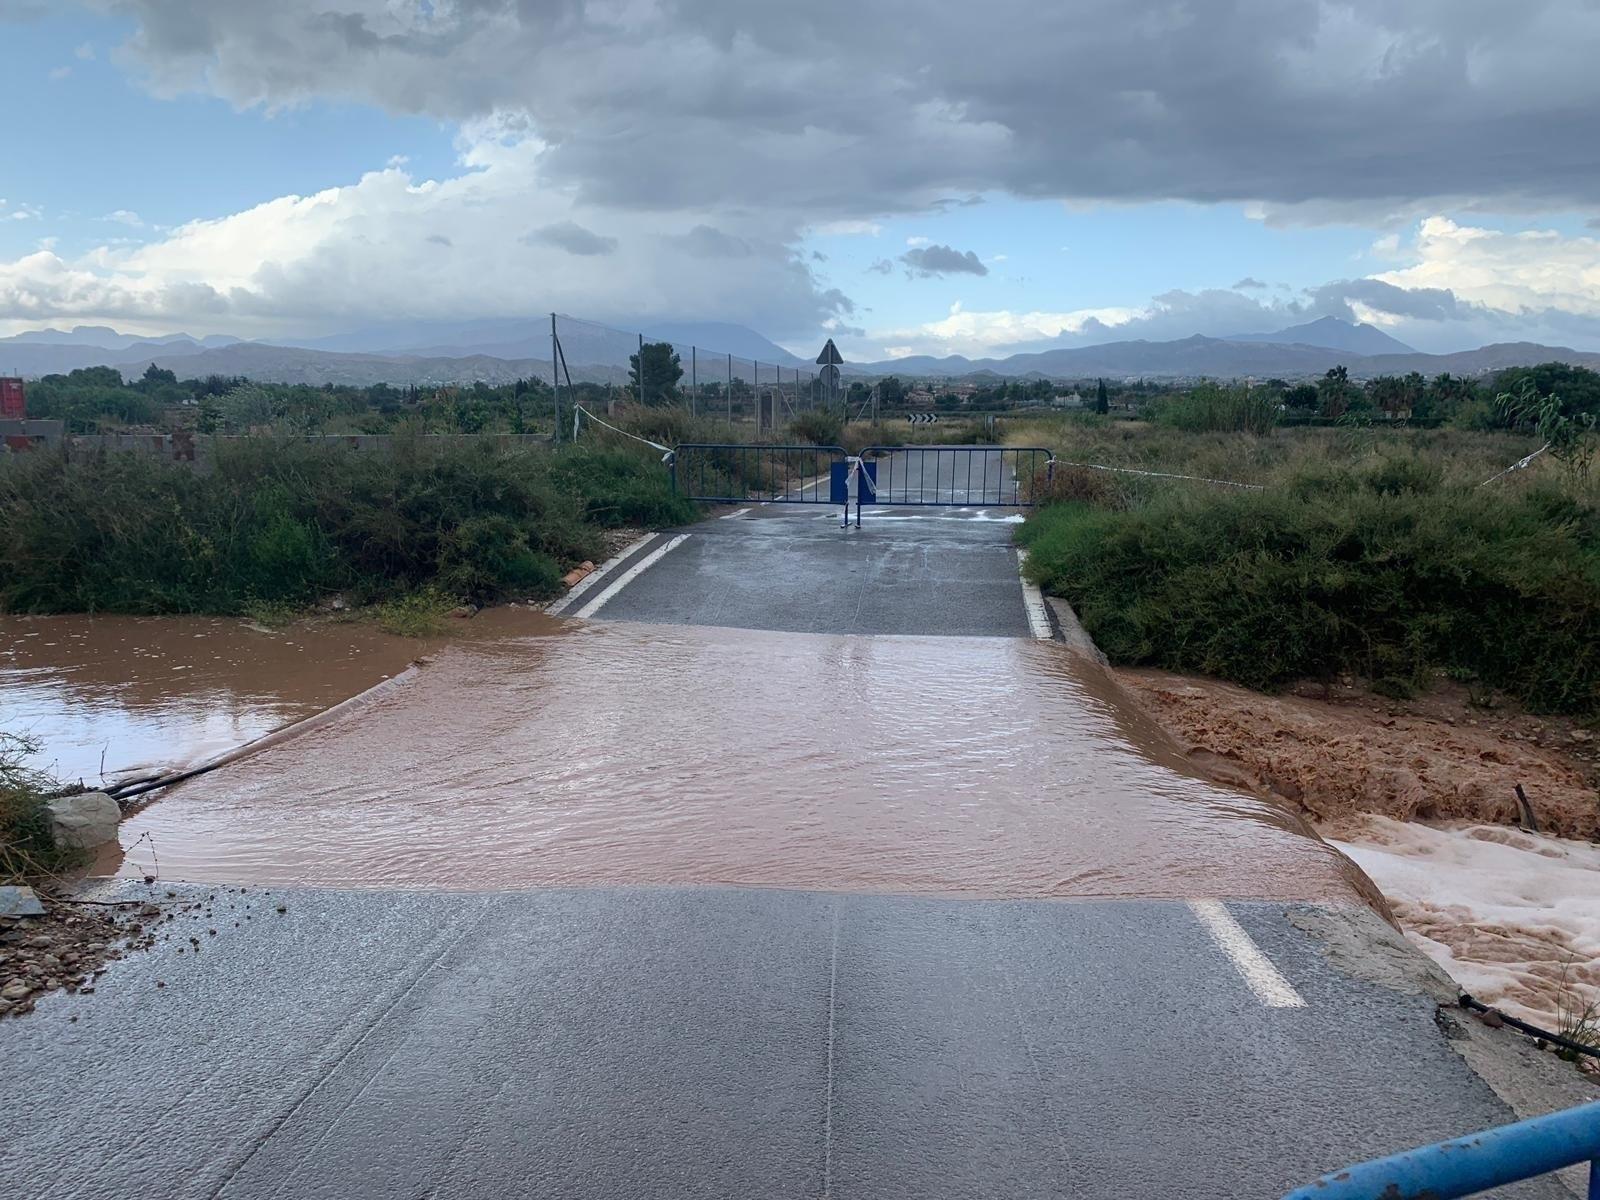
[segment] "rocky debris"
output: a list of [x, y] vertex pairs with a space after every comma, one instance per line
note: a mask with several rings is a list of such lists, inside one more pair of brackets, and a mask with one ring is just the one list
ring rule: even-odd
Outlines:
[[78, 849], [92, 849], [117, 839], [121, 810], [114, 799], [102, 792], [84, 792], [51, 800], [46, 806], [52, 820], [52, 832], [57, 846]]
[[448, 611], [447, 616], [456, 619], [472, 619], [482, 610], [476, 605], [468, 603], [457, 606]]
[[0, 917], [30, 917], [43, 916], [45, 911], [33, 889], [26, 886], [0, 885]]
[[109, 962], [153, 943], [155, 935], [136, 904], [93, 906], [72, 903], [40, 895], [41, 915], [28, 917], [0, 916], [0, 1017], [28, 1013], [40, 998], [58, 989], [89, 994]]
[[[204, 891], [196, 888], [164, 889], [152, 878], [147, 878], [145, 892], [114, 901], [38, 894], [45, 915], [27, 918], [0, 916], [0, 1018], [30, 1013], [36, 1002], [57, 989], [85, 995], [94, 994], [98, 980], [112, 961], [171, 942], [175, 962], [187, 963], [202, 955], [202, 945], [217, 946], [219, 917], [229, 918], [235, 930], [252, 920], [252, 912], [273, 906], [278, 914], [288, 913], [288, 906], [273, 899], [271, 891], [255, 892], [243, 886]], [[160, 980], [155, 987], [165, 988], [168, 980]]]

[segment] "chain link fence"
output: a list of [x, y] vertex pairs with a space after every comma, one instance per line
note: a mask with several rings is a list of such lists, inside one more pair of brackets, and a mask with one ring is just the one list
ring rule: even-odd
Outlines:
[[838, 407], [844, 399], [835, 376], [832, 389], [814, 365], [769, 345], [764, 356], [759, 347], [706, 345], [664, 332], [627, 330], [568, 315], [551, 314], [551, 356], [558, 411], [572, 412], [576, 405], [603, 416], [615, 415], [622, 405], [685, 406], [693, 416], [723, 421], [732, 433], [742, 427], [763, 435], [777, 430], [802, 413], [825, 407]]

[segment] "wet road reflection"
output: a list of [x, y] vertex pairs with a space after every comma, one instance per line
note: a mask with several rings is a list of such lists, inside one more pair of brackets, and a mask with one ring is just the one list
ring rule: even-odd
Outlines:
[[361, 708], [176, 789], [124, 822], [125, 873], [143, 874], [153, 846], [163, 878], [218, 882], [482, 888], [595, 883], [712, 883], [981, 896], [1220, 896], [1320, 900], [1353, 898], [1346, 862], [1273, 807], [1199, 781], [1061, 645], [1018, 640], [782, 634], [718, 628], [549, 622], [547, 635], [453, 646]]

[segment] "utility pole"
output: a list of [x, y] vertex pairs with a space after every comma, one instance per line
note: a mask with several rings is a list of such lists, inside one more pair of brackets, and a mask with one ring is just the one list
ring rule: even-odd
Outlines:
[[556, 313], [551, 312], [552, 375], [555, 435], [554, 440], [559, 443], [562, 437], [562, 423], [558, 358], [559, 354]]

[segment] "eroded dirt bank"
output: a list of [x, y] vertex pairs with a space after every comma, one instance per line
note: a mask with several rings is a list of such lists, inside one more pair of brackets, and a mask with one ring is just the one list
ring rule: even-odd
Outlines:
[[[1582, 724], [1505, 709], [1476, 709], [1464, 690], [1447, 688], [1418, 700], [1396, 702], [1346, 685], [1272, 697], [1213, 680], [1131, 668], [1113, 673], [1186, 750], [1189, 761], [1215, 778], [1298, 807], [1327, 839], [1348, 854], [1380, 888], [1408, 938], [1478, 998], [1551, 1028], [1567, 1024], [1600, 994], [1600, 820], [1600, 741]], [[1522, 830], [1516, 785], [1522, 785], [1540, 833]]]

